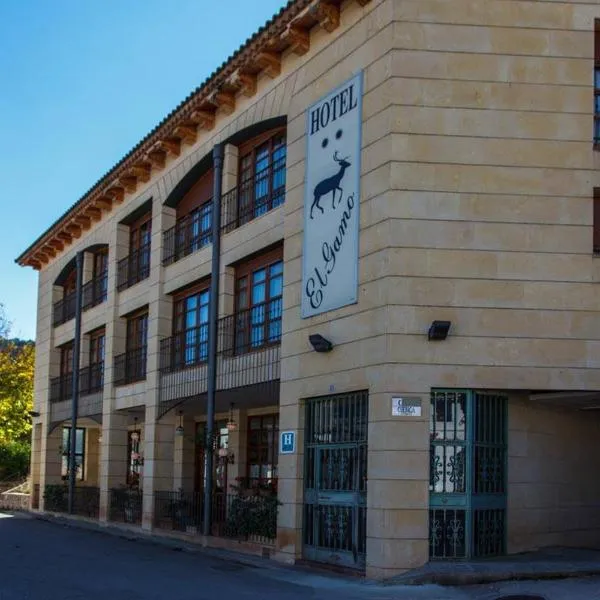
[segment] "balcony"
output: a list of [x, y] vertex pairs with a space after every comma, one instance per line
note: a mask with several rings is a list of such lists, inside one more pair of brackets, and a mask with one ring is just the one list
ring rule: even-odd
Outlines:
[[114, 362], [114, 386], [125, 385], [146, 379], [146, 367], [147, 349], [145, 346], [127, 352], [123, 354], [116, 356]]
[[[104, 363], [101, 362], [96, 364], [80, 369], [79, 374], [79, 392], [81, 396], [92, 394], [103, 390], [103, 383]], [[69, 373], [50, 380], [50, 402], [59, 402], [72, 399], [73, 374]]]
[[270, 167], [239, 183], [237, 187], [229, 191], [222, 196], [222, 211], [221, 228], [223, 233], [228, 233], [241, 226], [263, 215], [269, 211], [283, 204], [285, 199], [285, 155], [274, 163]]
[[[78, 413], [80, 417], [98, 415], [102, 413], [104, 374], [104, 362], [94, 364], [79, 370], [79, 392]], [[73, 379], [73, 374], [69, 373], [50, 380], [50, 419], [54, 424], [71, 417], [71, 407]]]
[[[218, 323], [217, 358], [217, 391], [227, 392], [231, 396], [232, 392], [279, 381], [282, 298], [277, 298], [271, 301], [220, 319]], [[171, 404], [186, 398], [199, 398], [207, 392], [208, 324], [160, 340], [160, 400], [166, 412]]]
[[106, 271], [99, 276], [84, 284], [82, 288], [82, 310], [85, 311], [106, 301], [107, 297], [108, 275]]
[[[106, 272], [84, 284], [82, 288], [82, 310], [85, 311], [105, 301], [107, 297], [107, 274]], [[76, 307], [76, 292], [71, 292], [62, 299], [55, 303], [53, 309], [53, 326], [55, 327], [67, 322], [75, 317]]]
[[117, 271], [117, 290], [122, 291], [149, 277], [150, 271], [150, 244], [147, 244], [137, 249], [132, 251], [128, 256], [118, 262]]
[[76, 292], [71, 292], [53, 305], [53, 326], [55, 327], [65, 323], [75, 317], [76, 307]]
[[212, 205], [212, 200], [200, 207], [197, 211], [179, 220], [175, 226], [164, 232], [163, 237], [163, 265], [166, 266], [178, 261], [192, 253], [211, 243]]

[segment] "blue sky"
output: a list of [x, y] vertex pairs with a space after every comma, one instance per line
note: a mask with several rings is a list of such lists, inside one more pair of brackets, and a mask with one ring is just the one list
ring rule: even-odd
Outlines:
[[32, 339], [35, 335], [37, 295], [37, 271], [17, 266], [13, 260], [185, 97], [284, 4], [284, 0], [170, 0], [8, 0], [0, 3], [0, 196], [2, 230], [0, 234], [0, 298], [13, 325], [13, 334]]

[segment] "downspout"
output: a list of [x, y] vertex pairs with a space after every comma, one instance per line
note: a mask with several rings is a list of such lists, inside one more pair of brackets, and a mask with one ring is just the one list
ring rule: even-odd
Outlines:
[[76, 284], [75, 307], [75, 331], [73, 347], [72, 384], [72, 407], [70, 441], [69, 460], [68, 509], [69, 514], [73, 514], [74, 510], [74, 495], [76, 479], [76, 439], [78, 408], [79, 390], [79, 375], [82, 299], [83, 257], [83, 251], [79, 251], [76, 256]]
[[218, 334], [218, 312], [219, 290], [220, 260], [220, 237], [222, 180], [223, 148], [222, 144], [216, 144], [213, 149], [213, 173], [212, 236], [212, 260], [209, 304], [207, 386], [207, 415], [206, 430], [204, 503], [203, 534], [210, 536], [212, 511], [213, 459], [213, 440], [215, 425], [215, 405], [217, 366]]

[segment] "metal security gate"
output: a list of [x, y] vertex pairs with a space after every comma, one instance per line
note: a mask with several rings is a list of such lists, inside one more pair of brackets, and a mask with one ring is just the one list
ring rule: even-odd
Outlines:
[[367, 436], [368, 422], [368, 391], [323, 397], [308, 400], [306, 405], [304, 517], [303, 522], [303, 554], [305, 559], [364, 570], [366, 553]]
[[457, 390], [437, 390], [432, 392], [430, 424], [430, 509], [429, 518], [430, 540], [430, 559], [472, 558], [505, 554], [506, 513], [507, 398], [501, 395]]

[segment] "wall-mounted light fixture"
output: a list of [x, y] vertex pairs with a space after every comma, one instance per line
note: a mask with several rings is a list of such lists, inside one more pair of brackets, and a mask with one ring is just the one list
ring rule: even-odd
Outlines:
[[328, 340], [319, 334], [310, 334], [309, 337], [309, 341], [311, 345], [316, 352], [323, 353], [330, 352], [333, 348], [333, 344]]
[[446, 339], [451, 325], [451, 321], [434, 320], [431, 324], [428, 333], [428, 340], [433, 341], [438, 341]]
[[183, 417], [183, 411], [179, 411], [179, 423], [175, 430], [175, 435], [179, 437], [180, 437], [184, 436]]
[[233, 414], [234, 407], [234, 403], [231, 403], [230, 406], [229, 416], [228, 420], [226, 424], [226, 427], [229, 432], [232, 432], [237, 430], [237, 424], [234, 419], [234, 412]]

